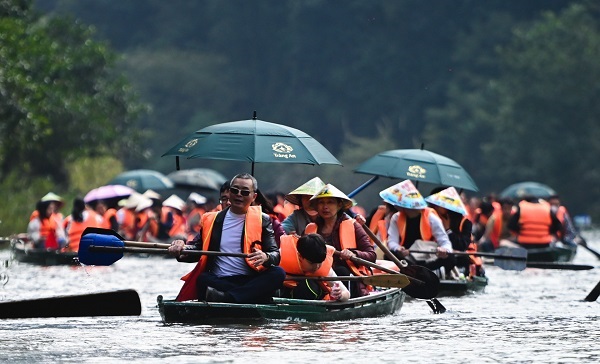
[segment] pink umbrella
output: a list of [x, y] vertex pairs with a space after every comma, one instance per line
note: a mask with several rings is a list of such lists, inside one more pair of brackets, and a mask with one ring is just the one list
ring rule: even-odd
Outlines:
[[127, 197], [136, 191], [129, 187], [121, 185], [106, 185], [94, 189], [87, 193], [84, 198], [84, 202], [88, 203], [92, 201], [102, 200], [120, 197]]

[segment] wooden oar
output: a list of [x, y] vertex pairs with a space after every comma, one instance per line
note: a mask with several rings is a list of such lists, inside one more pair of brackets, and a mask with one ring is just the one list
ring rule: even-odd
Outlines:
[[394, 287], [403, 288], [411, 284], [411, 282], [408, 276], [397, 274], [380, 274], [382, 275], [362, 276], [338, 276], [334, 277], [316, 276], [286, 276], [286, 280], [302, 281], [305, 280], [330, 281], [359, 281], [368, 285], [372, 285], [382, 287]]
[[[496, 250], [495, 253], [473, 252], [462, 252], [456, 251], [451, 254], [459, 256], [468, 256], [470, 255], [486, 257], [494, 257], [494, 265], [506, 270], [510, 270], [523, 271], [527, 266], [527, 251], [525, 248], [516, 248], [501, 248]], [[410, 250], [411, 253], [436, 254], [436, 251]]]
[[596, 301], [600, 295], [600, 282], [598, 282], [598, 283], [587, 296], [586, 295], [585, 301], [592, 302]]
[[587, 242], [582, 236], [578, 234], [577, 237], [579, 238], [578, 245], [583, 247], [583, 248], [587, 250], [597, 257], [599, 260], [600, 258], [600, 252], [597, 251], [588, 246]]
[[139, 296], [135, 290], [119, 290], [119, 291], [95, 293], [25, 300], [0, 302], [0, 319], [17, 318], [64, 317], [105, 316], [136, 316], [141, 314], [141, 304]]
[[551, 262], [529, 262], [529, 260], [526, 264], [528, 268], [551, 269], [564, 270], [589, 270], [594, 269], [594, 266], [589, 265], [573, 264], [569, 263]]
[[[168, 250], [169, 244], [137, 242], [133, 241], [126, 241], [119, 235], [115, 232], [109, 229], [91, 228], [87, 228], [81, 236], [78, 256], [80, 263], [90, 265], [109, 266], [122, 258], [124, 253], [140, 253], [165, 255], [169, 253]], [[203, 255], [224, 256], [247, 257], [247, 254], [239, 253], [230, 253], [196, 250], [185, 250], [185, 254], [197, 256]]]
[[[116, 253], [140, 253], [162, 255], [168, 255], [169, 251], [164, 248], [154, 248], [132, 247], [127, 246], [119, 247], [99, 245], [88, 245], [87, 250], [91, 252]], [[180, 254], [185, 254], [193, 256], [200, 256], [204, 255], [215, 256], [225, 256], [246, 258], [249, 254], [241, 253], [235, 253], [215, 251], [210, 251], [191, 249], [186, 249]], [[98, 265], [97, 263], [92, 265]], [[83, 262], [81, 263], [88, 264]]]

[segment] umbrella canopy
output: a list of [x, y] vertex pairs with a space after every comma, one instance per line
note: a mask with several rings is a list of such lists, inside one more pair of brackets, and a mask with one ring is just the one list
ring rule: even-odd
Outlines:
[[93, 201], [104, 200], [121, 197], [127, 197], [136, 191], [129, 187], [122, 185], [106, 185], [94, 189], [88, 192], [84, 197], [84, 202], [89, 203]]
[[285, 163], [319, 165], [324, 164], [342, 165], [325, 147], [309, 135], [297, 129], [282, 125], [256, 119], [256, 113], [253, 119], [216, 124], [199, 130], [180, 141], [163, 155], [183, 156], [189, 159], [194, 158], [241, 161], [247, 161], [252, 163], [252, 174], [254, 174], [254, 163]]
[[176, 171], [169, 174], [166, 176], [177, 186], [187, 186], [205, 188], [218, 191], [220, 188], [227, 180], [222, 174], [214, 170], [206, 168], [198, 168], [194, 169], [188, 169]]
[[454, 187], [478, 192], [478, 188], [469, 174], [458, 163], [451, 159], [424, 149], [398, 149], [396, 150], [390, 150], [379, 153], [360, 164], [355, 170], [355, 172], [377, 176], [402, 179], [408, 179], [417, 182], [421, 181], [429, 183]]
[[555, 190], [548, 186], [544, 184], [536, 182], [531, 181], [522, 182], [513, 184], [505, 188], [500, 194], [500, 198], [520, 198], [526, 196], [530, 196], [540, 198], [548, 198], [548, 197], [556, 194]]
[[109, 184], [123, 185], [131, 188], [138, 192], [142, 193], [149, 189], [156, 190], [162, 190], [172, 188], [174, 185], [172, 181], [163, 174], [157, 171], [142, 169], [132, 170], [120, 174], [110, 181]]

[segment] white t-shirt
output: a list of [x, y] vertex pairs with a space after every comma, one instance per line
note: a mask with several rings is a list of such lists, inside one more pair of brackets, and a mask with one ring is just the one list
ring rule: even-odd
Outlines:
[[[245, 220], [245, 214], [241, 215], [236, 214], [228, 210], [224, 219], [220, 247], [220, 252], [242, 253], [242, 245], [241, 241]], [[238, 257], [216, 256], [213, 272], [216, 276], [221, 277], [244, 275], [250, 275], [253, 271], [247, 264], [244, 258]]]

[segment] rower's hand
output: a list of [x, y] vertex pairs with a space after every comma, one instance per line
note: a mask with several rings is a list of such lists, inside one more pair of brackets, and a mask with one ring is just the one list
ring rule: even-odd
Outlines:
[[268, 255], [264, 252], [256, 248], [253, 248], [253, 252], [249, 254], [247, 258], [251, 264], [255, 267], [258, 267], [262, 265], [268, 261]]
[[342, 289], [339, 282], [335, 282], [331, 290], [330, 294], [330, 298], [333, 300], [339, 300], [342, 296]]
[[340, 258], [344, 260], [349, 260], [354, 257], [356, 257], [356, 254], [353, 252], [347, 249], [345, 249], [340, 252]]
[[367, 222], [366, 221], [365, 217], [360, 214], [355, 214], [354, 218], [356, 222], [362, 226], [363, 225]]
[[448, 251], [445, 249], [441, 247], [438, 247], [436, 251], [437, 258], [438, 257], [444, 259], [448, 257]]
[[185, 248], [185, 242], [182, 240], [174, 240], [171, 244], [168, 249], [169, 255], [176, 257], [180, 257], [181, 253]]
[[402, 246], [400, 246], [400, 248], [394, 251], [395, 255], [399, 256], [399, 257], [403, 258], [407, 257], [410, 253], [410, 251]]

